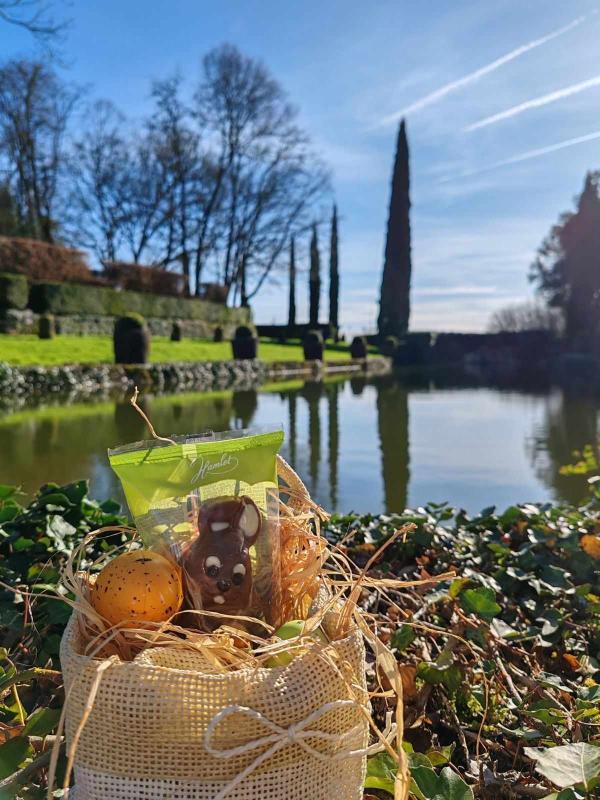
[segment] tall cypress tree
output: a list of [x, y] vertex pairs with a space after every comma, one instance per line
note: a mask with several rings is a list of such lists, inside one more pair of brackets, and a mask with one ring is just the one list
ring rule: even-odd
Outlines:
[[289, 276], [289, 299], [288, 322], [288, 327], [290, 330], [296, 325], [296, 308], [295, 291], [296, 277], [295, 254], [295, 245], [294, 238], [292, 235], [290, 242], [290, 253]]
[[409, 154], [405, 121], [402, 120], [399, 129], [395, 161], [392, 179], [383, 274], [381, 286], [380, 307], [378, 326], [380, 336], [405, 334], [408, 328], [410, 308], [411, 254]]
[[320, 287], [320, 259], [318, 246], [317, 227], [315, 222], [312, 229], [312, 235], [310, 245], [310, 264], [309, 287], [309, 324], [312, 329], [318, 327], [319, 321]]
[[330, 272], [329, 295], [329, 321], [333, 335], [337, 335], [338, 323], [339, 291], [338, 252], [337, 210], [334, 204], [331, 222], [330, 255]]

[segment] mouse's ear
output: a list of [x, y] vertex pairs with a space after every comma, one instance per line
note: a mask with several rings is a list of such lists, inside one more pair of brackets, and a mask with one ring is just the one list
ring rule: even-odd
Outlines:
[[251, 498], [244, 496], [240, 498], [243, 505], [242, 510], [238, 519], [238, 525], [243, 534], [246, 545], [250, 546], [254, 544], [260, 531], [262, 524], [262, 516], [260, 510]]

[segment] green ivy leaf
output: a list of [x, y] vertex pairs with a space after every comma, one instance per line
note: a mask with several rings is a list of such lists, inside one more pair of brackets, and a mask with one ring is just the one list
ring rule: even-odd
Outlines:
[[460, 594], [463, 589], [471, 583], [470, 579], [466, 578], [458, 578], [453, 580], [450, 586], [448, 593], [455, 600]]
[[[74, 506], [79, 506], [86, 496], [88, 491], [88, 482], [85, 480], [81, 480], [61, 487], [61, 490], [67, 497]], [[118, 503], [117, 506], [119, 508]]]
[[583, 742], [547, 748], [525, 748], [524, 754], [536, 762], [536, 771], [560, 788], [565, 789], [581, 783], [586, 790], [592, 788], [592, 784], [600, 775], [600, 748]]
[[582, 700], [596, 702], [600, 703], [600, 684], [597, 685], [581, 687], [578, 690], [578, 695]]
[[110, 499], [108, 499], [100, 503], [100, 509], [104, 512], [108, 514], [119, 514], [121, 511], [121, 507], [119, 503]]
[[54, 730], [58, 723], [61, 713], [60, 709], [46, 708], [40, 708], [32, 713], [27, 720], [23, 733], [23, 735], [32, 736], [46, 736]]
[[544, 797], [542, 800], [585, 800], [585, 795], [572, 788], [562, 790], [557, 793], [553, 793]]
[[39, 506], [44, 507], [52, 506], [58, 509], [67, 509], [72, 507], [72, 503], [66, 495], [60, 492], [51, 492], [39, 499]]
[[392, 636], [390, 644], [392, 649], [396, 649], [399, 653], [404, 651], [415, 639], [416, 635], [412, 626], [403, 624], [396, 630]]
[[454, 743], [437, 750], [430, 750], [425, 754], [433, 766], [441, 766], [449, 763], [453, 752], [455, 748], [455, 744]]
[[415, 767], [411, 772], [413, 784], [411, 791], [421, 800], [475, 800], [471, 788], [449, 767], [445, 767], [438, 776], [433, 770], [426, 767]]
[[444, 666], [440, 666], [432, 663], [422, 662], [417, 666], [417, 676], [427, 683], [434, 685], [442, 684], [452, 693], [456, 692], [462, 683], [462, 673], [459, 667], [455, 664], [451, 664]]
[[13, 550], [16, 552], [22, 552], [30, 549], [35, 546], [35, 541], [29, 538], [19, 536], [12, 544]]
[[473, 613], [485, 620], [490, 621], [502, 611], [501, 607], [495, 600], [496, 595], [493, 589], [486, 587], [481, 587], [474, 589], [466, 589], [460, 596], [460, 604], [464, 611], [468, 613]]
[[397, 770], [397, 765], [393, 758], [387, 753], [383, 752], [370, 757], [367, 763], [367, 770], [364, 785], [365, 789], [378, 789], [394, 795], [394, 787]]
[[22, 766], [27, 759], [32, 757], [34, 753], [33, 749], [26, 738], [19, 736], [10, 739], [0, 746], [0, 779], [3, 779], [11, 775]]
[[18, 505], [12, 505], [8, 504], [1, 508], [0, 509], [0, 524], [11, 521], [20, 513], [21, 509]]

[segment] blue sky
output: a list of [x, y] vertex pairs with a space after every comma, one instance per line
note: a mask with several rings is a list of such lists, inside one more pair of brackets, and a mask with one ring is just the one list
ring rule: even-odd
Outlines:
[[[411, 153], [413, 216], [413, 330], [483, 330], [493, 310], [532, 295], [526, 275], [538, 244], [581, 187], [586, 169], [600, 167], [600, 16], [593, 0], [495, 0], [491, 2], [464, 0], [375, 0], [284, 0], [101, 0], [73, 0], [67, 10], [73, 21], [65, 46], [66, 73], [74, 81], [89, 85], [92, 96], [110, 98], [132, 119], [147, 111], [150, 81], [179, 69], [192, 85], [198, 76], [201, 56], [211, 47], [229, 40], [251, 55], [263, 59], [290, 94], [317, 149], [330, 164], [340, 214], [342, 323], [347, 331], [374, 329], [398, 114], [406, 112]], [[284, 321], [286, 313], [279, 286], [272, 286], [257, 299], [254, 316], [261, 322]], [[4, 56], [31, 52], [31, 41], [24, 32], [0, 27], [0, 50]], [[299, 314], [305, 314], [307, 289], [299, 287]]]

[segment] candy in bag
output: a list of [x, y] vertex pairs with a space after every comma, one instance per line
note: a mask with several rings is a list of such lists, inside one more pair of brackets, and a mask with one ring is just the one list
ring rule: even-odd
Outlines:
[[140, 442], [109, 450], [109, 461], [121, 481], [129, 507], [144, 546], [169, 556], [182, 567], [188, 608], [209, 613], [196, 617], [204, 628], [214, 628], [220, 621], [239, 616], [264, 618], [268, 623], [275, 617], [279, 598], [280, 574], [278, 510], [277, 453], [283, 441], [282, 430], [238, 431]]

